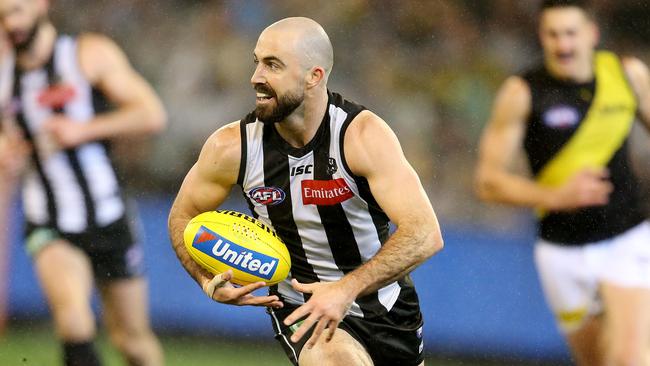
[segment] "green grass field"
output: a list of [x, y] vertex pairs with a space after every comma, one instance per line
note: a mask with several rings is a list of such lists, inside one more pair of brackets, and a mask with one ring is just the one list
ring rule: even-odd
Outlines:
[[[166, 365], [175, 366], [291, 366], [280, 347], [273, 342], [254, 344], [231, 341], [223, 338], [203, 337], [192, 335], [183, 335], [161, 334], [161, 340], [165, 353]], [[50, 327], [40, 323], [36, 325], [24, 324], [10, 326], [6, 333], [0, 338], [0, 366], [41, 366], [60, 365], [60, 350]], [[430, 358], [426, 361], [427, 366], [462, 366], [511, 365], [524, 365], [516, 362], [491, 362], [465, 361]], [[98, 343], [98, 348], [103, 358], [105, 366], [119, 366], [124, 365], [119, 355], [109, 344], [105, 336], [100, 336]]]

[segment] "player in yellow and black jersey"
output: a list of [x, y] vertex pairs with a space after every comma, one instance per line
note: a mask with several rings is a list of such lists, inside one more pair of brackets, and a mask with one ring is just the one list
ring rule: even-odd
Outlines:
[[[596, 49], [599, 33], [590, 10], [582, 0], [544, 0], [540, 12], [539, 34], [544, 53], [543, 64], [519, 76], [510, 77], [503, 85], [496, 100], [491, 119], [482, 137], [477, 174], [477, 192], [485, 200], [535, 208], [539, 220], [539, 238], [535, 248], [535, 259], [547, 300], [570, 346], [577, 363], [581, 365], [649, 365], [650, 327], [650, 227], [640, 209], [637, 181], [632, 171], [628, 157], [628, 137], [636, 116], [646, 127], [650, 127], [650, 74], [645, 64], [634, 58], [622, 58], [610, 52]], [[520, 146], [525, 149], [533, 176], [529, 178], [508, 171], [510, 160]]]

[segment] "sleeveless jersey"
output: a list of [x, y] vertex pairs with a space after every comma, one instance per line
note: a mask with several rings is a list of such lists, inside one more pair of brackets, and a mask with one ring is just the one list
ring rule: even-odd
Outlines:
[[625, 231], [645, 220], [639, 202], [637, 180], [632, 171], [628, 156], [628, 136], [636, 108], [636, 99], [627, 81], [618, 56], [600, 50], [596, 55], [595, 79], [590, 83], [578, 84], [557, 80], [542, 65], [526, 73], [523, 77], [530, 87], [532, 98], [532, 109], [528, 120], [524, 146], [533, 173], [538, 181], [551, 186], [562, 184], [580, 169], [590, 166], [603, 166], [608, 169], [614, 189], [606, 205], [585, 208], [572, 212], [547, 212], [540, 215], [540, 237], [546, 240], [566, 245], [578, 245], [608, 239]]
[[92, 228], [107, 226], [123, 216], [125, 212], [125, 203], [121, 194], [116, 173], [110, 160], [107, 142], [93, 142], [62, 150], [52, 147], [52, 143], [42, 130], [42, 124], [55, 114], [63, 114], [78, 124], [88, 123], [95, 114], [109, 108], [106, 99], [85, 80], [78, 63], [78, 52], [76, 39], [69, 36], [60, 36], [56, 40], [51, 58], [41, 69], [21, 70], [18, 66], [14, 67], [12, 108], [15, 121], [34, 148], [31, 165], [24, 177], [22, 196], [26, 220], [31, 225], [47, 225], [65, 233], [80, 233]]
[[[254, 216], [273, 227], [288, 247], [292, 264], [290, 277], [270, 290], [289, 303], [300, 304], [306, 302], [306, 296], [294, 290], [289, 282], [292, 277], [303, 283], [336, 281], [373, 257], [388, 238], [389, 220], [375, 200], [365, 179], [352, 173], [347, 165], [343, 149], [345, 132], [352, 121], [365, 108], [343, 99], [339, 94], [329, 92], [327, 111], [313, 139], [303, 148], [292, 147], [279, 135], [272, 124], [263, 124], [251, 113], [241, 121], [242, 157], [239, 179], [245, 197]], [[357, 299], [347, 314], [354, 316], [369, 318], [387, 315], [396, 322], [412, 322], [420, 316], [417, 296], [409, 276], [382, 288], [374, 293]]]

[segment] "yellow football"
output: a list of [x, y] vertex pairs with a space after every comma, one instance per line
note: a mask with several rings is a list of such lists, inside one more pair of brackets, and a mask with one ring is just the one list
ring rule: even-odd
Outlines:
[[189, 222], [184, 231], [184, 244], [191, 257], [200, 265], [213, 274], [219, 274], [231, 269], [233, 273], [231, 282], [242, 285], [263, 281], [268, 285], [273, 285], [285, 279], [290, 271], [291, 263], [288, 251], [284, 243], [271, 228], [260, 221], [254, 218], [239, 212], [227, 210], [220, 210], [206, 212], [198, 215]]

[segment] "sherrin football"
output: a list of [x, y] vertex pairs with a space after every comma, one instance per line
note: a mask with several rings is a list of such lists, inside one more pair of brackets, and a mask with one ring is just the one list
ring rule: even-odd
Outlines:
[[286, 246], [272, 229], [257, 219], [236, 211], [220, 210], [206, 212], [198, 215], [189, 222], [184, 231], [184, 244], [191, 257], [200, 265], [213, 274], [220, 274], [232, 268], [233, 277], [230, 281], [241, 286], [262, 281], [271, 286], [286, 279], [291, 266], [290, 257]]

